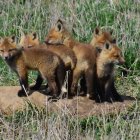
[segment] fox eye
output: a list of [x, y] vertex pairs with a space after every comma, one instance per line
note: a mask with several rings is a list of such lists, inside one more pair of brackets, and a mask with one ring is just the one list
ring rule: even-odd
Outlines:
[[52, 38], [51, 34], [49, 37], [48, 35], [48, 38]]
[[33, 45], [29, 45], [28, 48], [31, 48], [32, 46]]
[[107, 50], [108, 48], [109, 50], [109, 44], [107, 42], [105, 46]]
[[0, 52], [4, 52], [4, 50], [0, 50]]
[[14, 49], [10, 49], [9, 52], [16, 50]]
[[115, 55], [113, 56], [117, 58], [120, 56], [117, 54]]

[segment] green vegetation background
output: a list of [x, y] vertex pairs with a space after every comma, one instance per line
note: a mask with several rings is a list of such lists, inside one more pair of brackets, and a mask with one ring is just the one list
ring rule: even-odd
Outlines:
[[[90, 42], [93, 31], [97, 26], [106, 30], [113, 30], [113, 34], [117, 39], [118, 46], [121, 47], [126, 61], [125, 65], [117, 69], [116, 76], [116, 85], [120, 94], [132, 96], [139, 99], [140, 93], [140, 43], [140, 2], [135, 0], [70, 0], [31, 0], [9, 0], [5, 1], [0, 1], [0, 36], [2, 37], [16, 35], [19, 40], [22, 31], [26, 33], [37, 32], [40, 40], [43, 41], [51, 26], [54, 25], [58, 18], [63, 19], [66, 23], [67, 28], [71, 31], [76, 39], [82, 42]], [[56, 114], [46, 114], [46, 110], [39, 109], [29, 104], [26, 110], [22, 112], [16, 112], [13, 116], [7, 117], [3, 115], [0, 116], [0, 139], [36, 139], [34, 138], [43, 139], [63, 139], [74, 140], [79, 138], [84, 139], [140, 139], [140, 133], [139, 102], [137, 101], [132, 108], [125, 112], [115, 115], [114, 113], [107, 116], [102, 115], [97, 117], [88, 118], [83, 120], [76, 120], [72, 117], [62, 113], [60, 117]], [[0, 58], [0, 85], [18, 85], [19, 83], [17, 77]], [[36, 76], [36, 72], [30, 72], [30, 82], [34, 82]]]

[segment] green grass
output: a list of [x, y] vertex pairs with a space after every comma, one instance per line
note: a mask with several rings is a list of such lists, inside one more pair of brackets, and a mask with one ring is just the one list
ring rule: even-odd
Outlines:
[[[0, 1], [0, 37], [16, 35], [19, 40], [22, 31], [27, 33], [36, 31], [41, 41], [43, 41], [51, 26], [60, 18], [64, 20], [68, 29], [73, 32], [74, 37], [81, 42], [90, 42], [94, 28], [98, 26], [102, 29], [106, 29], [113, 30], [113, 34], [117, 39], [118, 46], [122, 49], [126, 62], [123, 66], [118, 68], [116, 75], [116, 84], [118, 91], [122, 94], [140, 98], [140, 48], [139, 44], [140, 30], [140, 3], [133, 0], [120, 0], [119, 3], [111, 5], [110, 0], [76, 0], [74, 4], [68, 0], [57, 1], [43, 0], [9, 0], [5, 1]], [[124, 113], [116, 114], [111, 114], [107, 116], [102, 115], [81, 120], [81, 119], [76, 120], [73, 116], [69, 116], [66, 114], [47, 114], [45, 109], [39, 109], [30, 105], [23, 111], [17, 112], [11, 116], [5, 116], [1, 113], [0, 120], [0, 139], [46, 139], [50, 140], [57, 139], [64, 140], [62, 139], [74, 140], [79, 138], [83, 140], [102, 139], [118, 139], [129, 140], [140, 139], [139, 131], [140, 131], [139, 113], [140, 104], [136, 103], [131, 109]], [[0, 85], [18, 85], [19, 83], [16, 74], [12, 72], [4, 62], [0, 58]], [[30, 72], [30, 83], [35, 81], [36, 72]], [[122, 69], [127, 69], [128, 71], [127, 78], [122, 75]]]

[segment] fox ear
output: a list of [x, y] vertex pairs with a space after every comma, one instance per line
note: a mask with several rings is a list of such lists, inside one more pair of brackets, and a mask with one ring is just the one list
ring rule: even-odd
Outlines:
[[14, 35], [10, 37], [11, 44], [12, 43], [16, 43], [17, 45], [18, 41], [18, 40], [16, 36]]
[[61, 23], [63, 26], [63, 21], [60, 19], [58, 19], [57, 23]]
[[100, 30], [97, 26], [94, 31], [93, 31], [95, 35], [99, 35], [100, 31]]
[[12, 43], [16, 42], [16, 36], [14, 35], [12, 36], [11, 37], [11, 41]]
[[56, 30], [59, 32], [61, 32], [63, 28], [63, 22], [59, 19], [57, 22], [56, 26]]
[[116, 44], [116, 39], [114, 38], [111, 42], [111, 43]]
[[32, 33], [33, 39], [33, 40], [37, 38], [37, 36], [36, 32], [34, 32]]
[[4, 38], [0, 37], [0, 45], [2, 43], [3, 39]]
[[111, 36], [113, 34], [113, 30], [111, 30], [110, 33]]

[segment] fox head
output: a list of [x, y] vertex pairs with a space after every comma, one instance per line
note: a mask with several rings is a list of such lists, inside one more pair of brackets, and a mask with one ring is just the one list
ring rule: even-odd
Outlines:
[[101, 50], [99, 56], [104, 62], [106, 64], [124, 64], [125, 62], [125, 61], [122, 54], [121, 50], [116, 44], [112, 44], [108, 42], [106, 43], [105, 44]]
[[112, 43], [116, 43], [116, 41], [112, 36], [112, 31], [109, 32], [105, 31], [102, 32], [99, 28], [96, 27], [93, 34], [93, 37], [90, 44], [94, 47], [102, 48], [107, 41], [108, 43], [108, 41]]
[[36, 33], [34, 32], [35, 33], [28, 34], [24, 35], [26, 34], [22, 34], [21, 37], [19, 44], [19, 46], [23, 47], [24, 48], [29, 48], [34, 47], [38, 45], [39, 45], [39, 40]]
[[11, 37], [1, 38], [0, 41], [0, 55], [4, 60], [8, 60], [14, 56], [16, 54], [17, 50], [15, 38], [15, 36], [13, 36]]
[[65, 27], [63, 22], [59, 19], [53, 28], [52, 27], [48, 34], [45, 40], [45, 43], [48, 44], [64, 44], [64, 41], [72, 36], [70, 34], [68, 31]]

